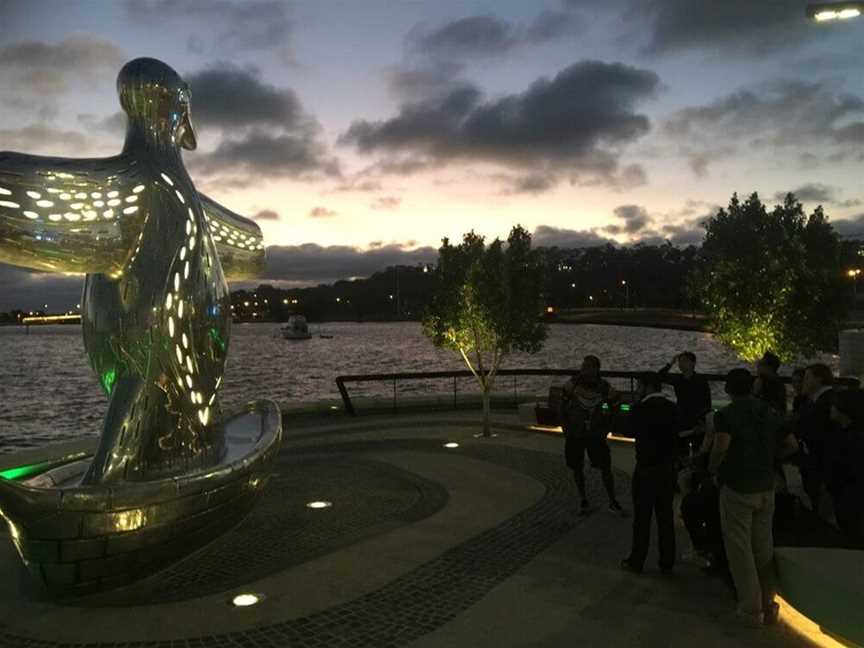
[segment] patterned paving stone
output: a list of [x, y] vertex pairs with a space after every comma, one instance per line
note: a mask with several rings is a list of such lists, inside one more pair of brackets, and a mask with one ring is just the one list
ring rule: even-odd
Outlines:
[[[231, 590], [340, 548], [429, 516], [446, 506], [448, 495], [444, 487], [392, 465], [367, 459], [353, 452], [316, 456], [305, 453], [302, 458], [286, 453], [276, 464], [273, 476], [261, 500], [246, 519], [232, 531], [183, 561], [151, 578], [124, 589], [73, 603], [77, 606], [129, 606], [180, 601]], [[307, 509], [306, 502], [322, 500], [339, 502], [338, 508], [319, 511]]]
[[[130, 642], [126, 645], [141, 648], [220, 647], [224, 646], [337, 647], [367, 646], [377, 648], [403, 646], [443, 625], [477, 602], [493, 588], [516, 572], [575, 526], [575, 487], [561, 457], [538, 451], [512, 448], [490, 442], [459, 448], [460, 452], [471, 458], [509, 468], [540, 481], [546, 488], [544, 495], [532, 505], [515, 516], [445, 551], [437, 557], [376, 590], [349, 602], [304, 617], [249, 630], [191, 639], [156, 642]], [[406, 452], [453, 453], [442, 448], [440, 441], [426, 439], [372, 440], [345, 441], [343, 436], [316, 439], [315, 445], [290, 448], [293, 457], [318, 460], [327, 453], [334, 458], [367, 453]], [[0, 645], [4, 648], [72, 648], [77, 645], [30, 639], [0, 629]], [[588, 484], [594, 498], [600, 497], [601, 486], [593, 471], [587, 471]], [[115, 648], [123, 643], [92, 643], [93, 648]], [[619, 489], [625, 489], [629, 482], [618, 473]]]

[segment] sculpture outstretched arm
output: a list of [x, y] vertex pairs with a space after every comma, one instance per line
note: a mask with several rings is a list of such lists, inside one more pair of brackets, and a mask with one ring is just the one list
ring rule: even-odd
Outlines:
[[231, 211], [200, 192], [199, 196], [222, 267], [225, 277], [229, 280], [252, 279], [260, 276], [264, 272], [265, 256], [262, 233], [258, 224]]
[[0, 262], [36, 269], [56, 272], [113, 274], [121, 272], [140, 234], [148, 200], [147, 187], [138, 181], [139, 170], [122, 156], [102, 159], [74, 159], [36, 156], [0, 151]]

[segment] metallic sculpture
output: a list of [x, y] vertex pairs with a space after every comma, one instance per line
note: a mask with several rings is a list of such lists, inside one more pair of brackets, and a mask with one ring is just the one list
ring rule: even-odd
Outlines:
[[[68, 464], [23, 484], [0, 481], [0, 511], [7, 519], [23, 560], [51, 590], [63, 592], [97, 589], [131, 579], [145, 567], [152, 570], [154, 549], [172, 540], [176, 551], [160, 551], [169, 560], [213, 536], [203, 532], [197, 542], [176, 540], [177, 533], [221, 528], [251, 506], [250, 493], [262, 487], [281, 440], [281, 423], [275, 403], [258, 402], [231, 418], [221, 416], [220, 395], [230, 332], [230, 299], [226, 278], [254, 277], [263, 268], [264, 248], [259, 227], [197, 192], [183, 164], [180, 148], [196, 149], [196, 139], [190, 117], [190, 89], [175, 71], [158, 60], [143, 58], [125, 64], [117, 80], [120, 103], [128, 118], [126, 142], [119, 156], [101, 159], [63, 159], [0, 152], [0, 261], [48, 271], [86, 273], [82, 320], [85, 346], [93, 368], [110, 402], [96, 453], [89, 462]], [[84, 569], [77, 560], [64, 561], [64, 552], [91, 560], [109, 560], [112, 537], [123, 536], [124, 553], [137, 553], [108, 579], [99, 569]], [[65, 548], [71, 542], [90, 542], [90, 552]], [[235, 503], [226, 516], [225, 503]]]

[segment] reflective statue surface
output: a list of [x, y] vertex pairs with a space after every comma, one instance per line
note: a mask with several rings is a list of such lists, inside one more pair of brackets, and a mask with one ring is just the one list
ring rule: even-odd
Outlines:
[[[129, 120], [124, 148], [118, 156], [100, 159], [66, 159], [0, 152], [0, 262], [54, 272], [86, 273], [82, 318], [85, 347], [99, 382], [110, 401], [96, 453], [74, 485], [78, 488], [128, 487], [129, 483], [152, 482], [203, 473], [223, 464], [231, 454], [221, 414], [220, 395], [230, 334], [231, 312], [226, 278], [254, 278], [264, 266], [264, 248], [260, 229], [254, 222], [233, 213], [197, 192], [183, 164], [180, 147], [194, 151], [197, 142], [190, 115], [191, 90], [173, 69], [154, 59], [135, 59], [122, 68], [117, 83], [120, 102]], [[0, 489], [0, 508], [17, 508], [7, 502], [13, 496]], [[269, 436], [277, 446], [282, 433], [280, 429]]]

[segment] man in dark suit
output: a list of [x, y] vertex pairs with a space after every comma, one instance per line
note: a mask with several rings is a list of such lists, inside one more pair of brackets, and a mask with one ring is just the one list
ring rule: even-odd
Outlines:
[[634, 508], [633, 529], [633, 541], [630, 554], [621, 564], [622, 568], [634, 572], [641, 572], [648, 550], [652, 515], [656, 515], [658, 531], [661, 572], [670, 573], [675, 561], [675, 534], [673, 520], [673, 506], [677, 434], [680, 426], [678, 409], [674, 403], [663, 395], [661, 379], [658, 374], [649, 372], [642, 375], [639, 381], [639, 401], [631, 408], [630, 417], [636, 445], [636, 465], [632, 480], [632, 492]]
[[797, 422], [797, 436], [800, 441], [799, 465], [803, 487], [810, 500], [813, 510], [821, 515], [826, 513], [824, 509], [827, 496], [825, 489], [826, 444], [831, 442], [834, 424], [831, 419], [831, 407], [834, 396], [834, 380], [832, 370], [825, 364], [817, 363], [808, 366], [805, 371], [802, 390], [807, 399], [801, 407]]

